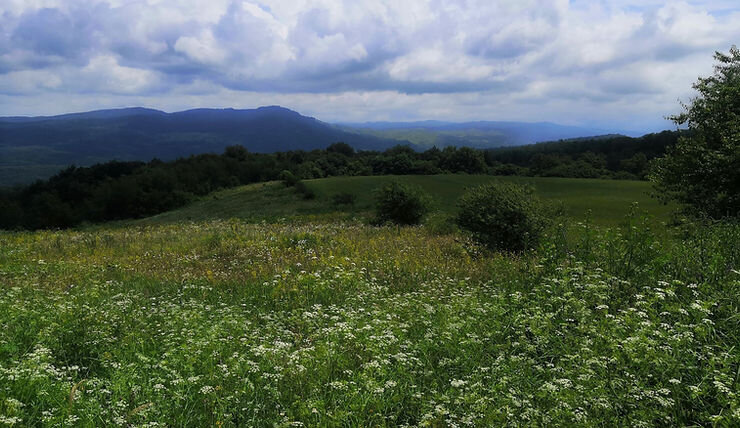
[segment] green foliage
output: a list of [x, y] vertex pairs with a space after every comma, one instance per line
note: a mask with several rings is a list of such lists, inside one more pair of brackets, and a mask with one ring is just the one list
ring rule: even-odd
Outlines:
[[490, 168], [490, 173], [496, 175], [513, 175], [586, 178], [646, 179], [649, 169], [649, 161], [665, 154], [667, 148], [675, 145], [679, 136], [685, 134], [685, 131], [665, 131], [655, 134], [648, 134], [638, 138], [632, 138], [624, 136], [609, 136], [540, 143], [518, 147], [509, 147], [489, 150], [485, 152], [485, 159]]
[[233, 145], [225, 148], [224, 152], [224, 156], [232, 158], [240, 161], [244, 161], [248, 159], [249, 153], [247, 149], [242, 146], [238, 145]]
[[671, 118], [678, 124], [686, 124], [692, 132], [679, 140], [676, 146], [669, 150], [665, 157], [656, 161], [652, 175], [658, 194], [667, 200], [674, 200], [684, 205], [687, 211], [713, 218], [740, 217], [740, 49], [733, 47], [728, 54], [717, 52], [715, 56], [716, 62], [714, 74], [708, 77], [700, 77], [693, 86], [699, 95], [688, 105], [684, 105], [684, 112]]
[[460, 231], [455, 222], [455, 217], [450, 213], [439, 211], [429, 215], [424, 224], [425, 228], [431, 233], [437, 235], [451, 235]]
[[357, 199], [356, 194], [348, 192], [339, 192], [332, 195], [332, 201], [334, 205], [341, 205], [350, 206], [354, 205]]
[[[467, 240], [421, 228], [370, 227], [359, 223], [248, 223], [237, 220], [64, 231], [0, 232], [0, 424], [14, 426], [433, 426], [740, 426], [740, 397], [736, 394], [740, 361], [740, 225], [731, 223], [691, 223], [678, 235], [647, 227], [635, 209], [619, 228], [604, 228], [588, 223], [568, 225], [545, 235], [539, 251], [520, 255], [488, 254], [478, 257]], [[278, 183], [271, 183], [276, 192], [294, 193]]]
[[[492, 177], [483, 175], [447, 174], [430, 176], [391, 176], [335, 177], [306, 181], [306, 185], [315, 191], [317, 199], [303, 200], [292, 188], [287, 189], [280, 183], [257, 183], [233, 189], [227, 189], [199, 199], [184, 207], [146, 219], [136, 221], [136, 223], [167, 223], [183, 221], [239, 218], [257, 222], [282, 218], [289, 218], [299, 222], [306, 214], [333, 219], [339, 214], [346, 214], [352, 217], [371, 215], [375, 207], [373, 191], [394, 180], [403, 183], [420, 187], [434, 198], [436, 209], [447, 215], [455, 215], [456, 209], [455, 204], [465, 189], [496, 181], [500, 181], [533, 186], [546, 205], [562, 203], [566, 217], [576, 220], [582, 219], [588, 210], [592, 211], [594, 224], [601, 226], [617, 226], [628, 212], [631, 203], [638, 202], [642, 208], [651, 214], [655, 223], [668, 222], [675, 207], [663, 204], [649, 196], [650, 184], [646, 182], [591, 179], [574, 179], [531, 177]], [[351, 193], [357, 197], [354, 205], [334, 205], [331, 196], [337, 193]], [[424, 220], [424, 224], [434, 220], [433, 216]]]
[[342, 142], [338, 142], [330, 145], [326, 148], [326, 152], [331, 152], [338, 153], [350, 157], [354, 155], [355, 151], [353, 147], [346, 143]]
[[5, 199], [0, 192], [0, 229], [5, 228], [13, 228], [22, 222], [23, 212], [21, 208], [17, 202], [11, 200]]
[[534, 248], [538, 243], [543, 231], [545, 224], [544, 212], [542, 204], [534, 194], [534, 188], [501, 182], [493, 182], [469, 190], [461, 197], [458, 204], [459, 210], [456, 221], [461, 228], [470, 232], [474, 239], [492, 250], [519, 252]]
[[440, 167], [451, 172], [463, 172], [471, 174], [479, 174], [485, 172], [486, 168], [483, 152], [467, 147], [456, 148], [454, 147], [445, 147], [441, 154], [441, 158]]
[[[69, 165], [87, 166], [115, 159], [126, 161], [146, 161], [157, 158], [169, 161], [199, 154], [221, 152], [226, 149], [237, 160], [246, 157], [254, 158], [253, 154], [292, 150], [326, 152], [322, 149], [328, 142], [343, 141], [358, 149], [369, 150], [382, 150], [398, 142], [345, 131], [277, 106], [253, 110], [194, 110], [169, 114], [143, 109], [129, 109], [113, 111], [106, 118], [93, 112], [53, 118], [32, 118], [20, 121], [0, 119], [0, 185], [30, 184], [36, 179], [46, 179]], [[251, 153], [246, 156], [237, 148], [233, 144], [244, 145]]]
[[315, 191], [305, 184], [305, 182], [297, 180], [294, 185], [295, 190], [305, 199], [308, 200], [315, 199], [316, 195]]
[[291, 171], [287, 170], [284, 170], [280, 173], [279, 178], [283, 183], [286, 187], [292, 187], [296, 185], [296, 184], [299, 180], [299, 178], [294, 175]]
[[418, 187], [402, 184], [396, 181], [392, 181], [381, 188], [375, 191], [376, 207], [376, 222], [381, 223], [390, 222], [402, 225], [412, 225], [419, 224], [424, 216], [428, 213], [430, 209], [431, 199], [428, 194]]
[[638, 139], [627, 138], [545, 144], [492, 152], [484, 152], [468, 148], [446, 147], [443, 151], [435, 148], [419, 153], [407, 146], [397, 146], [383, 152], [356, 152], [345, 143], [336, 143], [324, 150], [266, 153], [251, 153], [239, 145], [227, 147], [223, 155], [205, 154], [165, 163], [156, 159], [150, 162], [112, 162], [82, 168], [70, 167], [47, 180], [22, 188], [0, 193], [0, 206], [8, 206], [8, 214], [0, 215], [0, 229], [64, 228], [82, 224], [147, 217], [177, 208], [217, 190], [258, 182], [282, 180], [290, 187], [299, 179], [312, 179], [336, 176], [403, 175], [430, 175], [443, 173], [485, 173], [499, 175], [537, 175], [541, 176], [639, 178], [643, 176], [643, 169], [654, 153], [661, 152], [675, 137], [676, 133], [663, 133]]

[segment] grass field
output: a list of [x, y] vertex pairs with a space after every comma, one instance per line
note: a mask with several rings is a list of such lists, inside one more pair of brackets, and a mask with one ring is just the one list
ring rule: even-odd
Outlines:
[[[543, 200], [562, 203], [568, 215], [573, 219], [582, 220], [590, 209], [593, 222], [598, 224], [613, 226], [623, 221], [633, 202], [637, 202], [640, 208], [648, 213], [658, 221], [668, 221], [672, 207], [661, 204], [649, 195], [651, 188], [648, 182], [586, 179], [503, 177], [464, 175], [438, 175], [426, 176], [338, 177], [305, 181], [318, 197], [314, 200], [304, 200], [291, 189], [287, 189], [279, 183], [261, 183], [215, 193], [182, 209], [160, 215], [144, 221], [149, 224], [191, 220], [195, 221], [219, 218], [223, 219], [238, 218], [256, 221], [265, 219], [274, 220], [283, 217], [315, 218], [328, 215], [332, 218], [348, 219], [354, 216], [367, 215], [373, 208], [373, 190], [392, 180], [419, 186], [433, 196], [435, 209], [447, 214], [454, 213], [456, 201], [466, 188], [475, 186], [494, 180], [499, 180], [532, 185]], [[354, 194], [357, 199], [353, 206], [334, 206], [330, 201], [333, 195], [342, 192]]]
[[[137, 426], [280, 427], [303, 426], [356, 427], [541, 426], [739, 426], [740, 422], [740, 229], [737, 224], [696, 225], [679, 232], [639, 216], [627, 217], [625, 227], [613, 228], [576, 221], [549, 229], [538, 248], [518, 255], [488, 252], [458, 232], [444, 233], [429, 227], [374, 227], [346, 212], [335, 213], [317, 206], [335, 191], [358, 191], [357, 213], [367, 209], [369, 191], [382, 180], [359, 178], [313, 181], [319, 198], [304, 202], [278, 182], [227, 191], [183, 209], [147, 221], [62, 231], [0, 232], [0, 426]], [[564, 198], [579, 210], [590, 205], [563, 191], [563, 182], [590, 195], [593, 204], [610, 183], [534, 180], [542, 197]], [[459, 190], [483, 177], [406, 177], [434, 191], [441, 209], [448, 211]], [[618, 182], [627, 206], [645, 185]], [[614, 212], [595, 211], [594, 219], [606, 224], [619, 218]], [[288, 220], [267, 221], [288, 212], [291, 205], [302, 211]], [[621, 216], [630, 208], [611, 200], [611, 208]], [[251, 211], [244, 221], [234, 217], [246, 208]], [[182, 222], [190, 216], [205, 220]]]

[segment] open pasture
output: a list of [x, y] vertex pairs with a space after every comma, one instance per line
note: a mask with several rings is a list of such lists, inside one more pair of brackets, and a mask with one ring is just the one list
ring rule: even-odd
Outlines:
[[[419, 186], [432, 196], [435, 210], [447, 215], [455, 213], [456, 201], [467, 188], [483, 184], [492, 180], [499, 180], [532, 185], [544, 201], [562, 205], [570, 218], [577, 221], [584, 220], [590, 210], [592, 222], [601, 225], [614, 226], [622, 222], [629, 211], [631, 204], [635, 202], [658, 222], [669, 221], [670, 214], [674, 207], [663, 205], [650, 196], [651, 186], [648, 182], [589, 179], [546, 178], [538, 177], [495, 177], [480, 175], [446, 175], [422, 176], [335, 177], [305, 181], [306, 185], [316, 193], [316, 199], [305, 200], [292, 189], [287, 189], [279, 182], [254, 184], [215, 193], [181, 209], [162, 214], [143, 221], [148, 224], [183, 221], [238, 218], [253, 221], [267, 220], [272, 221], [285, 217], [300, 221], [320, 217], [335, 219], [350, 219], [357, 216], [368, 216], [373, 208], [373, 190], [392, 180]], [[349, 193], [357, 196], [354, 205], [336, 205], [331, 202], [332, 196], [339, 193]]]

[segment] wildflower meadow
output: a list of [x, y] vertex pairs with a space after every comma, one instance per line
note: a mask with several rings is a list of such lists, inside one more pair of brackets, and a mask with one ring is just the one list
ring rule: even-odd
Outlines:
[[361, 222], [249, 223], [239, 220], [135, 226], [115, 226], [66, 231], [0, 232], [0, 426], [96, 427], [101, 426], [432, 426], [740, 426], [740, 311], [740, 226], [718, 223], [663, 231], [633, 215], [617, 228], [596, 227], [587, 222], [552, 226], [539, 248], [517, 255], [488, 252], [457, 232], [444, 233], [425, 227], [374, 227]]

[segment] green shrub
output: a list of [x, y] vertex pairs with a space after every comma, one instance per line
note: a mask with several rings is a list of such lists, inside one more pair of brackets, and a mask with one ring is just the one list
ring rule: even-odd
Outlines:
[[417, 187], [406, 185], [393, 181], [380, 188], [375, 191], [377, 223], [391, 222], [403, 225], [410, 225], [419, 224], [424, 216], [429, 212], [431, 199], [424, 191]]
[[302, 181], [299, 180], [295, 182], [294, 187], [299, 194], [301, 194], [304, 199], [308, 200], [315, 199], [316, 195], [313, 189], [310, 188]]
[[332, 201], [334, 205], [348, 205], [350, 206], [355, 204], [356, 200], [356, 195], [348, 192], [342, 192], [332, 195]]
[[437, 212], [429, 215], [425, 220], [425, 228], [431, 233], [435, 235], [448, 235], [460, 232], [455, 222], [455, 218], [450, 214], [441, 212]]
[[458, 202], [459, 210], [456, 219], [457, 224], [463, 229], [469, 232], [475, 240], [492, 250], [518, 252], [534, 247], [540, 240], [545, 224], [545, 217], [543, 213], [543, 206], [533, 193], [534, 188], [507, 183], [490, 183], [467, 191]]
[[298, 183], [299, 179], [299, 178], [294, 175], [291, 171], [287, 170], [283, 170], [280, 174], [279, 177], [286, 187], [290, 187], [294, 186]]

